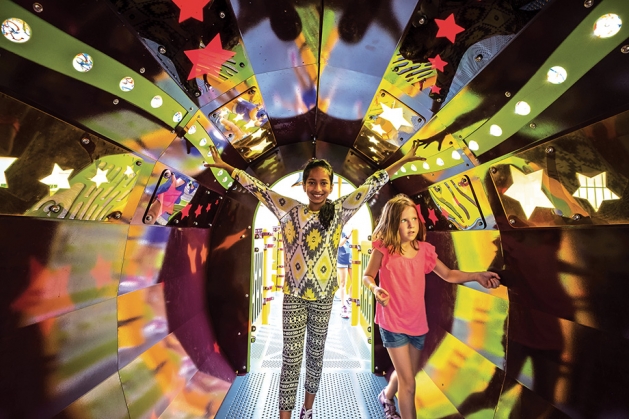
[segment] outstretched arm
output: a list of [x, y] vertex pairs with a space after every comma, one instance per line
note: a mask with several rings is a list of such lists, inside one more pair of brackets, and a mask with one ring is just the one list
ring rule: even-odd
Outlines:
[[400, 159], [389, 166], [385, 169], [389, 176], [390, 177], [400, 169], [401, 169], [404, 164], [414, 161], [421, 161], [426, 160], [424, 157], [418, 156], [416, 154], [420, 144], [419, 140], [414, 140], [413, 145], [410, 151]]
[[227, 163], [222, 160], [215, 145], [210, 145], [210, 150], [214, 163], [205, 163], [204, 166], [207, 167], [213, 167], [227, 171], [230, 176], [232, 176], [235, 169], [234, 167]]
[[458, 270], [454, 270], [450, 269], [437, 258], [435, 269], [434, 267], [434, 272], [447, 282], [460, 284], [466, 282], [475, 281], [486, 288], [497, 288], [500, 284], [500, 279], [499, 275], [493, 272], [483, 271], [485, 272], [465, 272]]

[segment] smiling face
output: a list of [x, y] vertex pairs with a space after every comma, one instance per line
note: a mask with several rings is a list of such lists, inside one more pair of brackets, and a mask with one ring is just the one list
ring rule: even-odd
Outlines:
[[328, 196], [332, 190], [331, 174], [324, 167], [314, 167], [309, 172], [303, 183], [304, 192], [307, 194], [309, 201], [309, 209], [313, 211], [318, 211], [325, 203]]
[[415, 240], [420, 230], [418, 214], [416, 208], [412, 206], [405, 206], [404, 210], [403, 210], [401, 215], [400, 220], [398, 231], [400, 238], [401, 243], [404, 244]]

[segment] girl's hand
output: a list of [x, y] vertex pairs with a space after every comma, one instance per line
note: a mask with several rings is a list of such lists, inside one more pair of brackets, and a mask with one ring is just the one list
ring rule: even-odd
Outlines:
[[385, 290], [384, 289], [377, 286], [372, 290], [376, 299], [377, 303], [381, 304], [384, 308], [388, 304], [390, 297], [389, 293]]
[[478, 273], [478, 277], [477, 282], [484, 287], [489, 289], [496, 288], [500, 285], [500, 279], [499, 275], [493, 272], [485, 271], [487, 272], [482, 272]]
[[412, 149], [400, 160], [404, 160], [404, 164], [413, 161], [422, 161], [426, 160], [426, 158], [419, 156], [416, 155], [418, 149], [420, 144], [420, 140], [415, 140], [414, 139]]
[[205, 168], [206, 167], [213, 167], [221, 169], [226, 169], [224, 161], [221, 158], [215, 145], [211, 144], [209, 148], [212, 156], [213, 162], [214, 163], [204, 163]]

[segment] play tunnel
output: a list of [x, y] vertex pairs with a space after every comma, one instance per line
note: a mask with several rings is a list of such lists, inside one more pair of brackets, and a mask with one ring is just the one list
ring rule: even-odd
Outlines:
[[[261, 231], [255, 221], [259, 202], [224, 171], [203, 167], [214, 144], [225, 161], [272, 186], [297, 175], [310, 158], [325, 158], [333, 165], [340, 185], [360, 185], [370, 175], [403, 157], [416, 139], [426, 160], [403, 166], [366, 206], [368, 215], [353, 246], [353, 267], [358, 275], [369, 257], [369, 233], [387, 200], [401, 192], [413, 199], [427, 228], [427, 238], [447, 267], [470, 271], [498, 271], [503, 285], [490, 291], [474, 284], [453, 285], [427, 274], [426, 305], [430, 328], [416, 381], [416, 404], [420, 418], [629, 418], [629, 165], [629, 4], [624, 0], [87, 0], [40, 2], [0, 0], [0, 418], [277, 418], [278, 331], [266, 327], [279, 319], [283, 262], [273, 241], [278, 231]], [[385, 418], [376, 398], [393, 369], [373, 319], [373, 296], [356, 281], [351, 291], [352, 319], [333, 318], [326, 354], [322, 392], [314, 403], [316, 418]], [[274, 273], [270, 283], [263, 279], [262, 270]], [[264, 264], [265, 251], [275, 255]]]

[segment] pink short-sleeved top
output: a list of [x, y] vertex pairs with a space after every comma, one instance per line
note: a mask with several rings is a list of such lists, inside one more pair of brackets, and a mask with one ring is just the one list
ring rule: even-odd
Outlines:
[[377, 303], [376, 308], [375, 322], [388, 331], [396, 333], [402, 333], [413, 336], [419, 336], [427, 333], [428, 329], [424, 297], [425, 289], [425, 274], [429, 273], [435, 268], [437, 257], [434, 246], [425, 242], [419, 242], [419, 250], [414, 258], [409, 258], [396, 254], [390, 254], [386, 247], [382, 245], [382, 241], [377, 241], [372, 243], [374, 249], [382, 253], [382, 260], [379, 272], [379, 286], [389, 292], [390, 298], [386, 308]]

